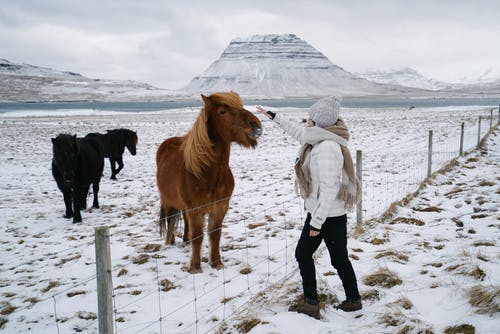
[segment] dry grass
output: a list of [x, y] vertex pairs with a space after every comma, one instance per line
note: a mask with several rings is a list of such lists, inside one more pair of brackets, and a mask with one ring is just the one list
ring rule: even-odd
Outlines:
[[491, 241], [475, 241], [473, 244], [473, 246], [477, 247], [482, 246], [495, 246], [495, 242]]
[[46, 293], [47, 292], [53, 288], [58, 286], [61, 284], [57, 281], [50, 281], [48, 285], [48, 286], [43, 289], [42, 288], [42, 292]]
[[246, 267], [240, 270], [240, 274], [245, 275], [247, 275], [251, 273], [252, 271], [253, 270], [249, 267]]
[[413, 209], [414, 211], [425, 212], [438, 212], [438, 213], [443, 211], [445, 209], [443, 209], [439, 207], [433, 206], [429, 206], [431, 207], [423, 207], [425, 208], [415, 207]]
[[173, 282], [167, 279], [164, 279], [160, 281], [161, 288], [161, 292], [162, 291], [166, 292], [176, 288], [176, 287]]
[[148, 244], [143, 248], [144, 252], [149, 253], [156, 252], [160, 251], [161, 247], [161, 245], [159, 244]]
[[95, 320], [97, 319], [97, 315], [95, 313], [91, 312], [89, 312], [81, 311], [77, 313], [77, 317], [80, 319], [87, 320]]
[[66, 295], [71, 298], [72, 297], [79, 295], [83, 295], [86, 294], [86, 291], [80, 290], [76, 291], [72, 291], [67, 293]]
[[364, 277], [363, 281], [366, 285], [371, 286], [380, 286], [390, 288], [396, 285], [401, 285], [402, 281], [397, 274], [387, 269], [382, 269], [382, 267], [379, 271], [373, 274], [367, 275]]
[[409, 257], [408, 256], [396, 251], [392, 250], [388, 250], [379, 253], [373, 258], [378, 259], [385, 257], [389, 257], [393, 258], [396, 262], [400, 263], [404, 263], [408, 262]]
[[361, 295], [362, 300], [380, 300], [381, 296], [379, 291], [375, 289], [373, 289], [371, 290], [365, 291], [360, 293]]
[[0, 314], [2, 315], [6, 315], [10, 314], [15, 311], [17, 307], [16, 307], [12, 305], [8, 302], [2, 302], [2, 309], [0, 310]]
[[409, 299], [405, 297], [402, 297], [395, 302], [395, 303], [400, 306], [406, 310], [409, 310], [413, 308], [413, 304]]
[[8, 321], [6, 318], [0, 317], [0, 329], [4, 329], [5, 325]]
[[467, 324], [461, 324], [463, 325], [453, 326], [445, 327], [444, 334], [475, 334], [475, 327], [471, 325]]
[[468, 295], [470, 304], [477, 309], [475, 313], [484, 314], [494, 314], [500, 312], [500, 306], [498, 302], [500, 295], [500, 288], [493, 286], [486, 286], [476, 285], [469, 290]]
[[128, 273], [128, 270], [124, 268], [123, 268], [118, 272], [117, 277], [119, 277], [125, 275]]
[[397, 218], [393, 220], [388, 224], [396, 224], [401, 223], [419, 226], [423, 226], [426, 224], [423, 221], [415, 218], [407, 217], [397, 217]]
[[236, 325], [235, 326], [236, 330], [237, 328], [240, 333], [247, 333], [251, 331], [254, 327], [261, 323], [261, 320], [255, 318], [251, 318], [242, 321]]
[[149, 255], [144, 253], [141, 253], [143, 254], [139, 254], [136, 258], [135, 256], [132, 260], [132, 262], [135, 264], [143, 264], [148, 262], [149, 260]]

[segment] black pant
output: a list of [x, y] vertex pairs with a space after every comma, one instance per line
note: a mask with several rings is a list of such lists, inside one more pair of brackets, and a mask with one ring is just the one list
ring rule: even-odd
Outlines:
[[342, 282], [347, 299], [356, 299], [360, 298], [355, 275], [352, 265], [348, 257], [347, 246], [347, 219], [346, 215], [335, 217], [328, 217], [322, 226], [320, 234], [315, 237], [309, 237], [311, 215], [308, 213], [295, 253], [295, 256], [298, 262], [302, 279], [304, 293], [305, 297], [311, 300], [317, 300], [318, 298], [314, 262], [312, 256], [319, 246], [322, 240], [324, 240], [330, 255], [331, 263], [336, 270]]

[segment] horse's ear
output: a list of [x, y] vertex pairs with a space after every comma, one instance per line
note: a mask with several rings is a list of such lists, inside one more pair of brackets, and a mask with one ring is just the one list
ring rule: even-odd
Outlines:
[[207, 106], [211, 104], [210, 98], [202, 94], [201, 95], [202, 99], [204, 102], [205, 106]]

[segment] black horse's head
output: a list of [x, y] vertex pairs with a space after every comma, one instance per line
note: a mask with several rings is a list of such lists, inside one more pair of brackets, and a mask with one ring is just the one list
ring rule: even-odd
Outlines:
[[136, 154], [136, 147], [138, 140], [137, 133], [133, 131], [132, 132], [132, 133], [128, 138], [125, 145], [131, 154], [131, 155], [135, 156]]
[[64, 182], [69, 183], [73, 182], [75, 175], [76, 168], [77, 164], [77, 159], [79, 151], [79, 147], [76, 135], [63, 134], [59, 134], [56, 138], [52, 138], [53, 150], [53, 163], [57, 168], [63, 178]]

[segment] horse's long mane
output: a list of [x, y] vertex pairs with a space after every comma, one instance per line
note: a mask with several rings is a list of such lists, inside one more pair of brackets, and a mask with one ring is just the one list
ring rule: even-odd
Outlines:
[[[204, 167], [209, 166], [211, 162], [215, 160], [215, 155], [209, 135], [207, 125], [208, 127], [208, 117], [206, 109], [203, 107], [200, 113], [192, 128], [183, 140], [184, 157], [186, 169], [191, 172], [199, 178]], [[243, 109], [243, 103], [240, 96], [236, 93], [232, 92], [224, 92], [220, 93], [215, 93], [210, 95], [209, 98], [214, 105], [225, 105], [233, 109]]]
[[184, 157], [186, 169], [198, 177], [200, 177], [202, 171], [205, 166], [209, 166], [210, 162], [214, 161], [214, 152], [212, 148], [212, 143], [209, 137], [207, 126], [208, 117], [205, 108], [203, 108], [189, 133], [184, 138], [183, 143]]

